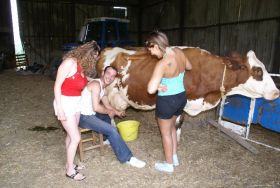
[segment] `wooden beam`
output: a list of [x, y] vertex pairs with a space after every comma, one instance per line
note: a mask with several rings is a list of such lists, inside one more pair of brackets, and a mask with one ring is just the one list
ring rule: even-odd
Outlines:
[[[119, 1], [109, 0], [81, 0], [77, 1], [73, 0], [51, 0], [49, 1], [56, 3], [62, 3], [79, 4], [93, 5], [110, 6], [123, 6], [138, 7], [138, 4], [133, 2], [127, 2], [123, 0]], [[31, 2], [35, 0], [18, 0], [21, 1], [27, 1]], [[48, 2], [49, 0], [44, 0], [40, 0], [40, 2]]]
[[280, 65], [280, 54], [279, 56], [280, 52], [280, 17], [278, 20], [278, 30], [276, 36], [276, 38], [274, 46], [274, 53], [272, 68], [271, 72], [274, 73], [279, 73]]
[[185, 34], [184, 30], [185, 16], [185, 12], [186, 0], [180, 0], [180, 14], [179, 12], [180, 16], [179, 27], [180, 28], [179, 31], [179, 43], [182, 47], [184, 44], [184, 32]]
[[219, 124], [215, 121], [211, 119], [207, 121], [209, 122], [209, 123], [217, 128], [231, 138], [237, 142], [242, 146], [247, 149], [251, 152], [255, 154], [258, 154], [259, 153], [257, 149], [247, 142], [243, 138], [229, 130], [225, 128], [221, 125]]
[[137, 33], [138, 37], [138, 46], [142, 46], [143, 45], [142, 42], [142, 26], [143, 18], [142, 20], [143, 16], [143, 7], [142, 9], [143, 5], [142, 0], [138, 0], [139, 7], [138, 8], [138, 29]]

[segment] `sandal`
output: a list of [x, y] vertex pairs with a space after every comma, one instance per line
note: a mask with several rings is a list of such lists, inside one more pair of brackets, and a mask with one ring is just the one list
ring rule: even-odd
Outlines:
[[[85, 179], [87, 177], [83, 175], [79, 172], [78, 171], [74, 171], [76, 172], [71, 175], [66, 174], [68, 173], [65, 174], [67, 178], [73, 179], [73, 180], [77, 181], [81, 181]], [[75, 177], [79, 174], [83, 176], [81, 179], [75, 179]]]
[[76, 170], [76, 171], [85, 169], [85, 166], [83, 165], [80, 166], [75, 164], [74, 166], [74, 170]]

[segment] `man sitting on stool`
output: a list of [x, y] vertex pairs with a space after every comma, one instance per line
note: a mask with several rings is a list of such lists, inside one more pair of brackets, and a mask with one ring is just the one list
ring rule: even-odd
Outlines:
[[122, 118], [126, 115], [124, 111], [119, 111], [111, 106], [105, 92], [104, 88], [111, 84], [114, 80], [117, 74], [117, 70], [111, 66], [107, 66], [104, 70], [100, 79], [95, 79], [88, 83], [82, 92], [81, 107], [80, 127], [90, 129], [106, 136], [109, 141], [118, 160], [122, 163], [126, 163], [134, 167], [140, 168], [144, 167], [146, 163], [134, 157], [132, 153], [128, 147], [119, 134], [116, 128], [111, 125], [111, 120], [115, 115]]

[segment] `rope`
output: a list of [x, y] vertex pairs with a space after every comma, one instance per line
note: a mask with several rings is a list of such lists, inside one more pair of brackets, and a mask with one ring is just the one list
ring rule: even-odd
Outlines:
[[226, 65], [225, 63], [223, 74], [222, 83], [220, 89], [221, 93], [221, 97], [223, 97], [225, 93], [224, 81], [226, 73]]

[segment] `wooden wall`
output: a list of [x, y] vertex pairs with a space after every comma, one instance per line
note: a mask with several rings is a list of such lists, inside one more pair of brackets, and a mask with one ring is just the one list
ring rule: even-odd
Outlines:
[[[25, 43], [25, 49], [31, 64], [35, 63], [44, 64], [49, 64], [54, 59], [62, 56], [63, 52], [62, 48], [63, 44], [77, 41], [78, 36], [81, 28], [87, 18], [102, 17], [112, 17], [116, 16], [112, 6], [107, 5], [81, 4], [57, 1], [57, 2], [49, 0], [23, 0], [19, 2], [19, 7], [20, 27], [22, 38]], [[128, 12], [128, 18], [131, 18], [131, 23], [129, 27], [132, 40], [137, 41], [137, 9], [135, 9]], [[135, 13], [135, 16], [130, 14]]]
[[149, 31], [153, 30], [155, 26], [160, 30], [164, 31], [169, 37], [171, 45], [182, 45], [198, 47], [205, 49], [213, 53], [222, 55], [226, 55], [233, 51], [245, 54], [250, 50], [254, 50], [257, 56], [266, 66], [269, 71], [279, 72], [280, 61], [279, 54], [279, 47], [280, 1], [278, 0], [189, 0], [150, 0], [145, 2], [142, 10], [143, 14], [143, 22], [145, 25], [143, 28], [143, 35], [147, 35]]
[[[131, 22], [129, 27], [130, 33], [130, 38], [141, 46], [143, 45], [148, 33], [155, 29], [163, 30], [168, 36], [172, 45], [179, 45], [200, 47], [216, 54], [225, 55], [232, 51], [236, 51], [245, 54], [250, 50], [254, 50], [258, 58], [264, 63], [270, 72], [279, 72], [280, 61], [279, 50], [280, 1], [278, 0], [127, 0], [128, 4], [133, 5], [128, 7], [128, 17]], [[20, 20], [23, 41], [25, 41], [26, 50], [32, 62], [42, 63], [44, 64], [49, 63], [55, 56], [61, 56], [62, 48], [63, 44], [75, 41], [80, 29], [83, 24], [85, 19], [90, 17], [111, 16], [115, 16], [111, 6], [104, 4], [93, 4], [100, 1], [87, 1], [91, 4], [79, 1], [71, 1], [67, 3], [61, 1], [45, 0], [19, 0]]]
[[0, 40], [0, 52], [2, 51], [6, 51], [13, 50], [13, 45], [12, 47], [13, 41], [13, 36], [11, 12], [10, 3], [8, 0], [4, 0], [0, 1]]

